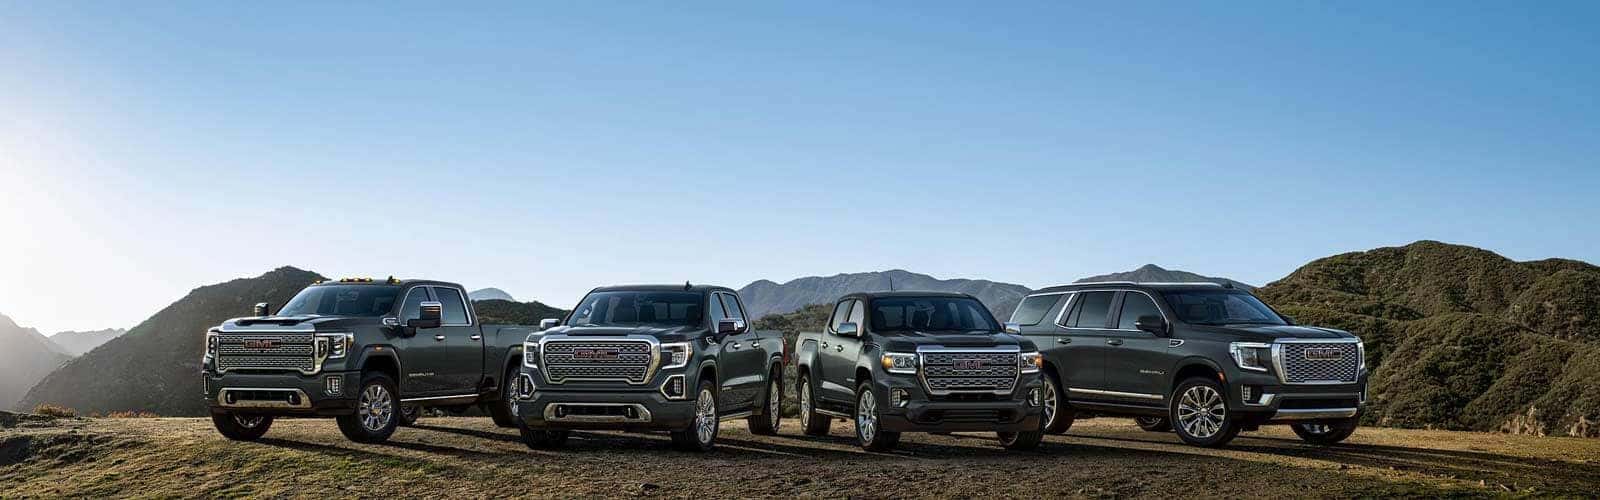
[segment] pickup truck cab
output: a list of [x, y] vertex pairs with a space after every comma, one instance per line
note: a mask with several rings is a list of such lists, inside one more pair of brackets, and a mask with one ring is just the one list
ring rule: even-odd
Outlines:
[[859, 445], [874, 452], [895, 447], [902, 432], [997, 432], [1002, 445], [1010, 449], [1036, 448], [1042, 437], [1042, 392], [1040, 355], [1032, 341], [1006, 333], [981, 302], [968, 294], [904, 291], [850, 294], [837, 301], [825, 332], [799, 334], [795, 348], [802, 424], [807, 435], [826, 435], [833, 417], [854, 420]]
[[713, 449], [721, 421], [744, 418], [754, 434], [775, 434], [780, 424], [781, 380], [785, 351], [780, 332], [757, 332], [748, 326], [741, 299], [732, 288], [683, 284], [600, 287], [589, 292], [563, 321], [546, 320], [545, 330], [527, 336], [517, 398], [523, 442], [533, 449], [562, 446], [573, 429], [668, 430], [676, 447], [694, 452]]
[[480, 404], [502, 426], [515, 426], [514, 407], [508, 400], [522, 354], [523, 340], [534, 330], [530, 327], [480, 325], [462, 286], [440, 281], [355, 278], [312, 284], [297, 294], [277, 314], [269, 314], [270, 304], [256, 304], [254, 316], [229, 320], [207, 332], [202, 363], [204, 394], [217, 430], [229, 439], [251, 441], [263, 436], [276, 417], [334, 417], [345, 437], [358, 442], [386, 441], [400, 424], [413, 422], [423, 406], [461, 409]]

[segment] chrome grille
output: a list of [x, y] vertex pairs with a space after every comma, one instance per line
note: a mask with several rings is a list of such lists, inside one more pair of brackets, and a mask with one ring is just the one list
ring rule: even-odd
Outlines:
[[[315, 340], [313, 335], [290, 334], [286, 335], [272, 334], [219, 333], [216, 364], [219, 370], [225, 371], [245, 369], [256, 370], [314, 372], [317, 368], [315, 357]], [[271, 341], [274, 345], [268, 348], [246, 345], [261, 341]]]
[[[1356, 344], [1348, 342], [1330, 342], [1326, 343], [1308, 342], [1281, 343], [1279, 364], [1283, 371], [1283, 381], [1287, 383], [1353, 383], [1357, 381], [1360, 362], [1360, 354]], [[1326, 354], [1337, 351], [1337, 356], [1327, 359], [1308, 359], [1307, 355], [1308, 351]]]
[[961, 392], [1011, 393], [1018, 380], [1018, 353], [1011, 352], [976, 351], [972, 352], [950, 351], [920, 353], [922, 378], [929, 392], [938, 395]]
[[548, 382], [557, 384], [569, 381], [623, 382], [636, 385], [646, 383], [654, 373], [658, 357], [658, 350], [653, 343], [646, 341], [625, 340], [617, 341], [567, 340], [552, 340], [544, 343], [541, 352], [543, 371]]

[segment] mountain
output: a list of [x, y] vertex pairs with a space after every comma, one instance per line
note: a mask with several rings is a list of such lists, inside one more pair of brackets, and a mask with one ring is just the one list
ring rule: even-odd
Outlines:
[[0, 314], [0, 409], [10, 408], [21, 399], [32, 385], [73, 357], [65, 349], [55, 344], [32, 328], [23, 328], [8, 317]]
[[1179, 270], [1168, 270], [1154, 264], [1148, 264], [1129, 272], [1113, 273], [1089, 277], [1078, 280], [1079, 283], [1090, 282], [1124, 281], [1141, 282], [1170, 283], [1209, 282], [1231, 285], [1238, 288], [1252, 291], [1255, 287], [1231, 279], [1216, 277], [1210, 277]]
[[51, 335], [50, 340], [63, 348], [74, 356], [79, 356], [88, 352], [110, 340], [126, 333], [127, 329], [106, 329], [95, 331], [67, 331]]
[[541, 320], [549, 318], [560, 319], [565, 317], [568, 311], [543, 304], [539, 302], [531, 302], [523, 303], [505, 300], [478, 300], [474, 299], [474, 309], [481, 324], [538, 325]]
[[1600, 267], [1579, 261], [1559, 259], [1518, 262], [1482, 249], [1423, 240], [1409, 245], [1336, 255], [1311, 262], [1282, 279], [1257, 290], [1259, 296], [1299, 322], [1346, 329], [1363, 337], [1373, 371], [1368, 422], [1381, 425], [1600, 437], [1600, 351]]
[[514, 298], [506, 292], [497, 288], [486, 288], [469, 292], [468, 295], [470, 300], [476, 301], [491, 300], [499, 300], [511, 302], [516, 302]]
[[1011, 311], [1030, 290], [1020, 285], [982, 280], [955, 279], [944, 280], [902, 270], [891, 271], [843, 274], [826, 277], [803, 277], [780, 284], [767, 280], [756, 281], [740, 289], [739, 294], [745, 302], [748, 317], [759, 319], [770, 314], [780, 314], [796, 311], [808, 305], [830, 303], [849, 293], [877, 291], [898, 290], [944, 291], [968, 293], [978, 298], [999, 318], [1008, 318]]
[[205, 331], [229, 318], [249, 315], [253, 304], [260, 302], [283, 304], [304, 287], [323, 278], [315, 273], [284, 266], [254, 278], [240, 279], [197, 288], [124, 334], [69, 362], [43, 379], [23, 397], [21, 407], [28, 408], [47, 402], [74, 408], [81, 414], [142, 410], [170, 416], [200, 416], [205, 414], [199, 370]]

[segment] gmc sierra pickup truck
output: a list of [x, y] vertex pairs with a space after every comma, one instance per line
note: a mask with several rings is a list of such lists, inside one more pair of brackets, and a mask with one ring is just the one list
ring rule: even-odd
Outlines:
[[883, 292], [851, 294], [837, 301], [825, 332], [799, 334], [795, 347], [802, 426], [807, 435], [826, 435], [833, 417], [854, 420], [857, 440], [866, 450], [881, 451], [895, 447], [902, 432], [996, 432], [1003, 446], [1017, 450], [1035, 448], [1043, 437], [1041, 359], [1033, 341], [1006, 333], [982, 303], [970, 295], [938, 292]]
[[1033, 293], [1021, 302], [1006, 328], [1045, 346], [1045, 430], [1054, 433], [1064, 432], [1076, 418], [1098, 415], [1134, 417], [1143, 429], [1156, 432], [1174, 431], [1183, 442], [1199, 446], [1223, 446], [1240, 433], [1267, 424], [1288, 424], [1306, 442], [1331, 445], [1348, 437], [1356, 429], [1366, 397], [1367, 371], [1361, 339], [1341, 330], [1296, 325], [1246, 291], [1208, 283], [1154, 283], [1106, 282], [1051, 287]]
[[780, 424], [781, 376], [786, 353], [780, 332], [755, 332], [747, 323], [742, 302], [734, 289], [686, 284], [667, 286], [625, 286], [596, 288], [586, 295], [564, 321], [545, 320], [543, 331], [527, 336], [517, 390], [522, 439], [531, 449], [562, 446], [573, 429], [669, 430], [675, 447], [692, 451], [712, 450], [722, 421], [745, 417], [752, 433], [775, 435]]
[[509, 403], [516, 374], [522, 359], [523, 340], [534, 330], [529, 327], [480, 325], [462, 286], [449, 282], [392, 280], [351, 279], [316, 283], [300, 291], [278, 313], [269, 315], [269, 304], [256, 304], [253, 317], [231, 319], [206, 333], [202, 367], [204, 393], [216, 429], [228, 439], [252, 441], [266, 434], [275, 417], [335, 417], [344, 436], [356, 442], [383, 442], [402, 424], [414, 421], [423, 406], [461, 410], [476, 404], [482, 406], [500, 426], [515, 427], [515, 406]]

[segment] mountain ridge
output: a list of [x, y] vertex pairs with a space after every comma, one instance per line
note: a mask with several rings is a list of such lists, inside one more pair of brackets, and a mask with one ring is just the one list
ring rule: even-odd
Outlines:
[[0, 377], [0, 409], [9, 408], [21, 400], [32, 386], [72, 358], [70, 352], [50, 340], [35, 329], [20, 326], [10, 317], [0, 314]]

